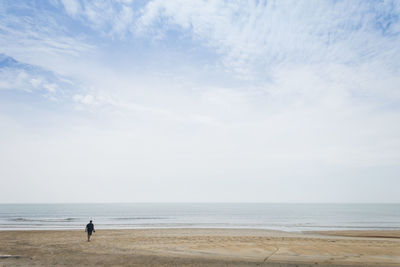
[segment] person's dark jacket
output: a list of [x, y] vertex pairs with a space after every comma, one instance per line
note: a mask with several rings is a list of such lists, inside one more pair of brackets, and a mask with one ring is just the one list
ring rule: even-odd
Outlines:
[[87, 232], [93, 232], [94, 230], [94, 224], [92, 223], [90, 223], [86, 225], [86, 228]]

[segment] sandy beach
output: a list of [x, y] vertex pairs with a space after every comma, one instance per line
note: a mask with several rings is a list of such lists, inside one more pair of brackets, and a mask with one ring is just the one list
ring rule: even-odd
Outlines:
[[83, 231], [72, 230], [64, 231], [0, 231], [0, 266], [52, 265], [99, 266], [229, 266], [364, 266], [400, 266], [400, 231], [355, 231], [292, 233], [277, 231], [237, 229], [148, 229], [144, 230], [97, 230], [89, 244]]

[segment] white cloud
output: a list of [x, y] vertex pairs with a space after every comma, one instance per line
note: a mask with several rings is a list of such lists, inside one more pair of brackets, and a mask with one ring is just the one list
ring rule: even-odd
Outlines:
[[79, 2], [75, 1], [63, 1], [64, 6], [68, 14], [74, 18], [80, 17], [84, 22], [85, 20], [87, 26], [91, 27], [107, 35], [115, 35], [118, 37], [124, 37], [130, 31], [133, 26], [134, 18], [134, 14], [132, 6], [132, 1], [110, 1], [82, 1], [82, 8]]
[[30, 84], [31, 83], [33, 87], [37, 88], [42, 82], [43, 81], [39, 78], [33, 78], [30, 80]]
[[[0, 157], [6, 168], [0, 170], [3, 177], [17, 178], [30, 183], [30, 179], [79, 186], [82, 180], [102, 183], [102, 194], [111, 188], [114, 199], [166, 201], [205, 200], [193, 197], [199, 190], [211, 187], [215, 193], [207, 201], [236, 200], [220, 193], [230, 184], [230, 194], [241, 196], [240, 200], [255, 200], [254, 193], [265, 187], [276, 188], [276, 195], [261, 194], [257, 201], [286, 201], [298, 193], [299, 185], [318, 185], [319, 200], [326, 200], [323, 194], [332, 194], [325, 183], [348, 188], [364, 182], [364, 174], [368, 171], [370, 188], [379, 186], [388, 189], [399, 184], [381, 185], [380, 179], [396, 179], [400, 162], [399, 89], [398, 21], [390, 24], [376, 13], [388, 14], [390, 5], [383, 3], [372, 5], [361, 2], [259, 1], [155, 1], [148, 2], [140, 13], [130, 1], [90, 1], [68, 2], [65, 10], [75, 24], [92, 29], [87, 31], [74, 31], [51, 13], [41, 13], [46, 19], [22, 18], [14, 14], [3, 18], [0, 27], [0, 43], [5, 51], [23, 61], [43, 66], [50, 71], [67, 75], [53, 79], [25, 70], [0, 68], [0, 89], [43, 90], [47, 96], [61, 96], [64, 104], [62, 112], [44, 107], [35, 109], [32, 103], [18, 104], [18, 113], [26, 114], [27, 119], [18, 116], [14, 102], [1, 99], [7, 114], [0, 114], [2, 122]], [[138, 189], [166, 184], [187, 185], [187, 194], [163, 193], [152, 199]], [[350, 200], [366, 201], [366, 192], [349, 191], [347, 197], [332, 196], [331, 201]], [[389, 199], [398, 201], [398, 194], [380, 196], [378, 191], [370, 190], [375, 200]], [[10, 166], [25, 166], [16, 175]], [[184, 54], [182, 61], [169, 61]], [[148, 36], [162, 39], [148, 42]], [[80, 199], [85, 200], [85, 192], [82, 188]], [[215, 52], [202, 57], [205, 50]], [[301, 200], [316, 200], [309, 195]], [[289, 191], [285, 184], [296, 188]], [[400, 7], [395, 1], [393, 9]], [[124, 183], [124, 188], [114, 185]], [[98, 201], [103, 200], [99, 192]]]
[[23, 70], [22, 70], [0, 69], [0, 89], [15, 89], [20, 90], [31, 91], [32, 85], [31, 87], [31, 82], [32, 78], [28, 73]]
[[77, 0], [61, 0], [62, 4], [63, 4], [65, 9], [69, 15], [74, 16], [78, 14], [81, 10], [80, 2]]
[[45, 97], [54, 101], [59, 99], [57, 98], [61, 96], [59, 93], [61, 93], [59, 89], [57, 84], [46, 81], [48, 80], [43, 76], [37, 75], [30, 73], [26, 70], [18, 69], [2, 68], [0, 71], [0, 90], [12, 90], [23, 91], [31, 93], [39, 92]]
[[50, 93], [55, 93], [57, 91], [58, 85], [53, 83], [47, 83], [42, 86]]
[[[193, 34], [193, 37], [214, 48], [224, 57], [223, 62], [225, 67], [235, 71], [244, 77], [255, 78], [253, 74], [264, 75], [280, 64], [328, 63], [347, 64], [356, 64], [367, 62], [372, 58], [380, 58], [388, 64], [398, 64], [399, 58], [391, 53], [387, 55], [387, 49], [400, 44], [400, 38], [386, 38], [376, 24], [377, 17], [370, 15], [373, 11], [367, 2], [332, 2], [286, 1], [254, 1], [240, 2], [218, 1], [187, 1], [181, 0], [169, 1], [155, 0], [146, 5], [138, 22], [139, 31], [147, 31], [159, 27], [162, 31], [176, 25]], [[400, 23], [395, 20], [390, 22], [390, 30], [394, 31]], [[376, 5], [377, 9], [384, 9], [391, 5], [381, 4]], [[399, 4], [395, 1], [394, 5], [399, 10]], [[382, 11], [387, 13], [394, 12], [386, 9]]]
[[[89, 55], [95, 52], [95, 47], [87, 42], [83, 36], [69, 36], [68, 31], [64, 26], [59, 24], [58, 18], [51, 15], [47, 10], [37, 9], [35, 5], [28, 3], [23, 4], [14, 2], [11, 2], [6, 4], [3, 9], [0, 9], [0, 44], [1, 50], [0, 52], [12, 57], [22, 62], [40, 66], [58, 73], [66, 74], [68, 68], [77, 68], [71, 67], [71, 61], [79, 60], [82, 54]], [[29, 10], [30, 16], [19, 16], [20, 10]], [[14, 13], [8, 10], [14, 10]]]

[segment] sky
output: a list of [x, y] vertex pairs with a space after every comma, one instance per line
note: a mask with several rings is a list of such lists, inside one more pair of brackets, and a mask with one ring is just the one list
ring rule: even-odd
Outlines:
[[400, 1], [338, 1], [282, 0], [276, 1], [166, 0], [42, 0], [22, 1], [0, 0], [0, 203], [82, 202], [381, 202], [400, 202]]

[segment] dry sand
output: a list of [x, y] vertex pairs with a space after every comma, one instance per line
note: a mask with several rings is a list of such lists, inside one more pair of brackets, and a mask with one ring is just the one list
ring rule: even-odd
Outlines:
[[84, 231], [0, 231], [0, 266], [11, 266], [41, 265], [50, 266], [59, 265], [78, 266], [233, 266], [300, 266], [400, 266], [400, 233], [395, 231], [386, 232], [380, 231], [362, 231], [291, 233], [276, 231], [236, 229], [153, 229], [149, 230], [97, 230], [88, 244]]

